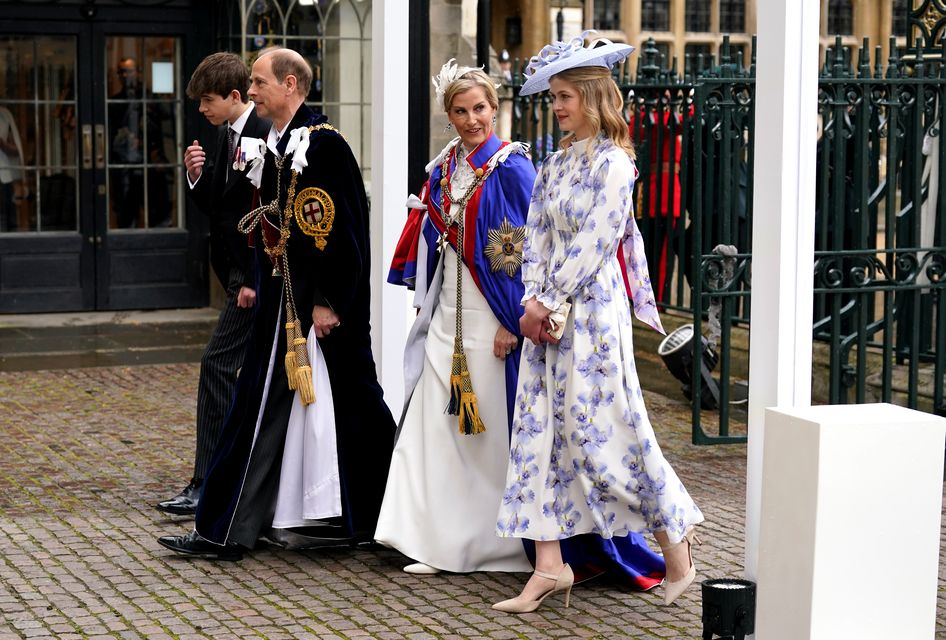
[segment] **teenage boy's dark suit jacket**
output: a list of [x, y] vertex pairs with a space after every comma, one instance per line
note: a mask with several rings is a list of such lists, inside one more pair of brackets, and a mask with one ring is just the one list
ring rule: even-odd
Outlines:
[[[225, 290], [229, 287], [230, 270], [235, 267], [242, 275], [241, 285], [255, 289], [254, 262], [253, 250], [248, 246], [246, 237], [237, 230], [237, 223], [253, 206], [254, 187], [245, 177], [244, 173], [227, 168], [233, 161], [228, 156], [226, 127], [220, 127], [216, 148], [208, 151], [202, 175], [190, 193], [193, 200], [210, 219], [210, 261], [213, 269]], [[271, 126], [270, 120], [258, 116], [254, 106], [234, 146], [238, 148], [242, 137], [251, 137], [266, 140]]]

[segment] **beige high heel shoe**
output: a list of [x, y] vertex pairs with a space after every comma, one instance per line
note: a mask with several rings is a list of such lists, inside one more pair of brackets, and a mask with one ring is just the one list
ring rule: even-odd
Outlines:
[[565, 608], [569, 608], [570, 592], [574, 582], [574, 574], [567, 562], [557, 576], [536, 570], [534, 574], [546, 579], [555, 581], [554, 586], [542, 594], [535, 600], [527, 600], [520, 596], [497, 603], [492, 606], [493, 609], [509, 613], [526, 613], [535, 611], [546, 597], [560, 591], [565, 591]]
[[[679, 580], [671, 582], [669, 581], [664, 581], [664, 603], [668, 606], [674, 602], [687, 588], [695, 579], [696, 572], [692, 557], [692, 543], [702, 544], [702, 542], [696, 534], [692, 526], [686, 533], [680, 542], [668, 548], [671, 549], [686, 543], [689, 562], [689, 568], [686, 574]], [[666, 551], [664, 555], [666, 558]]]

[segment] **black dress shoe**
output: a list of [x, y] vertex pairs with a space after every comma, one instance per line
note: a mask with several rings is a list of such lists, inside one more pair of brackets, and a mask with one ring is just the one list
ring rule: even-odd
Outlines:
[[194, 478], [180, 494], [171, 499], [159, 503], [156, 507], [160, 511], [174, 515], [189, 516], [195, 515], [197, 506], [201, 492], [202, 480]]
[[199, 536], [195, 530], [185, 536], [163, 536], [158, 538], [159, 544], [173, 551], [184, 554], [206, 559], [226, 561], [237, 561], [242, 559], [243, 553], [243, 547], [234, 543], [228, 543], [224, 545], [219, 545]]

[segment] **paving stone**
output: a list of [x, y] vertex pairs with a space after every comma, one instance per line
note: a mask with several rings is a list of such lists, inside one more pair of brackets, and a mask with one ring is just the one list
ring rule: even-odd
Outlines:
[[[490, 604], [519, 592], [527, 574], [466, 574], [420, 578], [402, 573], [405, 558], [390, 550], [339, 549], [295, 552], [269, 546], [234, 564], [179, 559], [156, 544], [156, 536], [190, 530], [192, 521], [164, 516], [152, 506], [180, 488], [191, 472], [198, 363], [181, 363], [0, 373], [0, 538], [5, 542], [0, 572], [0, 638], [234, 638], [494, 638], [692, 638], [701, 635], [700, 588], [690, 588], [672, 609], [663, 608], [661, 590], [639, 594], [599, 580], [577, 586], [572, 593], [572, 607], [564, 611], [562, 598], [553, 597], [535, 613], [515, 617], [491, 610]], [[708, 519], [701, 529], [705, 544], [695, 549], [701, 579], [742, 574], [746, 446], [696, 447], [689, 443], [689, 406], [655, 394], [646, 395], [662, 447]], [[946, 637], [946, 562], [941, 560], [937, 637]]]

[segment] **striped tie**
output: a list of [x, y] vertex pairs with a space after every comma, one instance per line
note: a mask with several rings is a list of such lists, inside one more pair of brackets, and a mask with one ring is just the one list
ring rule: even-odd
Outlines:
[[228, 126], [227, 131], [228, 152], [227, 169], [227, 175], [229, 178], [229, 173], [235, 158], [235, 144], [237, 135], [234, 129]]

